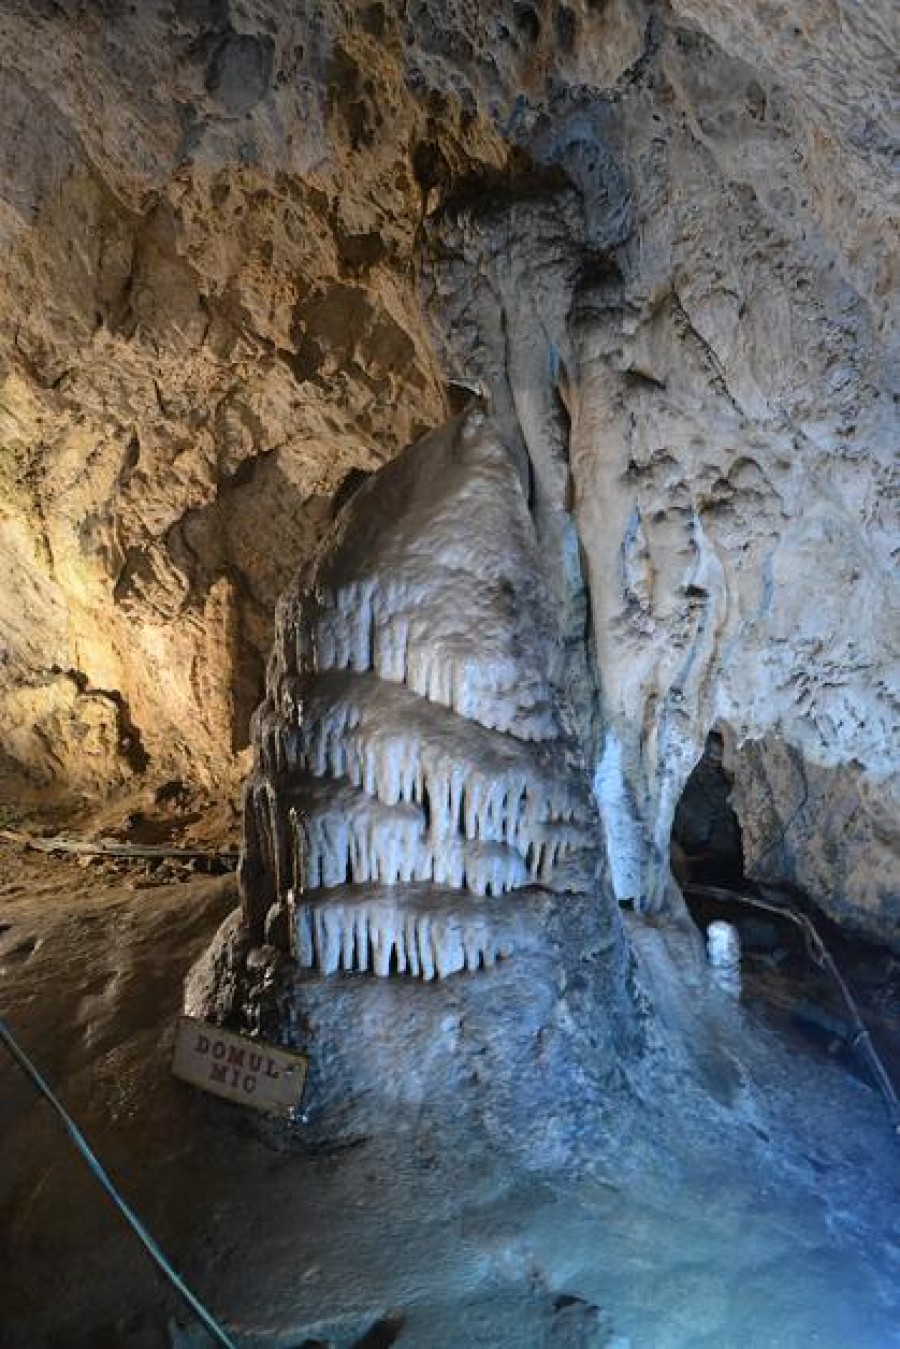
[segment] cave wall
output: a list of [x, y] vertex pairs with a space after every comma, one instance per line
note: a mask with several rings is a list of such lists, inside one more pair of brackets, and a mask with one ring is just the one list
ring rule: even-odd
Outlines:
[[219, 781], [247, 740], [249, 715], [260, 695], [275, 599], [330, 518], [330, 498], [351, 468], [371, 469], [442, 416], [444, 400], [416, 296], [413, 247], [421, 206], [407, 146], [424, 114], [403, 87], [396, 35], [382, 39], [362, 27], [342, 38], [346, 16], [301, 20], [292, 6], [186, 2], [175, 4], [12, 4], [0, 15], [2, 288], [0, 435], [3, 457], [2, 557], [14, 583], [3, 589], [5, 654], [0, 724], [11, 753], [44, 779], [95, 787], [133, 772], [119, 723], [124, 715], [154, 767]]
[[[326, 529], [332, 495], [351, 469], [370, 470], [447, 414], [447, 378], [479, 384], [506, 436], [520, 446], [568, 652], [570, 692], [593, 763], [617, 894], [658, 908], [671, 896], [669, 837], [674, 807], [713, 723], [727, 728], [749, 867], [778, 870], [882, 932], [898, 920], [890, 745], [896, 722], [890, 475], [896, 399], [895, 216], [891, 209], [891, 5], [643, 3], [326, 4], [309, 11], [274, 0], [193, 0], [135, 5], [43, 2], [7, 4], [0, 19], [0, 305], [0, 555], [8, 580], [1, 597], [0, 740], [41, 781], [82, 789], [173, 770], [218, 785], [243, 772], [249, 713], [259, 695], [276, 594]], [[828, 808], [797, 810], [797, 780], [796, 763]]]

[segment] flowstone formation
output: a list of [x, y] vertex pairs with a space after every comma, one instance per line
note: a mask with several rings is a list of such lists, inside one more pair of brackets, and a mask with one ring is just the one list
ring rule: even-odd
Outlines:
[[[462, 988], [446, 1000], [402, 1004], [416, 1020], [403, 1036], [444, 1037], [447, 1009], [500, 995], [495, 1030], [521, 1045], [553, 1024], [572, 1023], [572, 1007], [561, 1008], [573, 989], [595, 1019], [598, 1001], [618, 1004], [627, 983], [617, 912], [604, 894], [600, 823], [562, 692], [562, 647], [543, 578], [520, 467], [480, 411], [471, 411], [421, 440], [363, 485], [347, 503], [318, 555], [280, 603], [265, 699], [252, 721], [256, 765], [246, 788], [244, 839], [239, 875], [243, 904], [242, 927], [225, 935], [188, 998], [220, 1012], [297, 1042], [309, 1038], [314, 1006], [339, 1038], [365, 1021], [363, 985], [422, 986], [437, 978]], [[381, 1048], [400, 1004], [381, 1000], [373, 1027]], [[620, 1007], [603, 1009], [609, 1026], [617, 1022]]]
[[256, 768], [247, 792], [241, 883], [249, 923], [256, 933], [284, 930], [281, 916], [289, 909], [292, 949], [303, 967], [433, 977], [491, 965], [527, 938], [529, 901], [542, 891], [560, 895], [595, 891], [599, 878], [598, 821], [554, 680], [555, 628], [541, 580], [531, 526], [515, 463], [476, 414], [446, 434], [429, 436], [360, 491], [310, 572], [281, 606], [266, 699], [255, 718]]

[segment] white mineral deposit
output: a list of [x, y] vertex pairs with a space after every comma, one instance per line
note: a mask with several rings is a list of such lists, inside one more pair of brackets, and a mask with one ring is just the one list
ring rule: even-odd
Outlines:
[[707, 929], [707, 949], [709, 962], [714, 980], [721, 989], [736, 998], [740, 996], [741, 988], [741, 947], [739, 931], [733, 924], [719, 920], [710, 924]]
[[355, 494], [316, 557], [280, 603], [265, 700], [253, 719], [255, 769], [248, 785], [241, 875], [247, 921], [258, 937], [273, 908], [288, 910], [289, 949], [301, 967], [429, 978], [491, 965], [511, 953], [535, 913], [536, 892], [594, 894], [600, 881], [601, 851], [599, 820], [557, 671], [555, 624], [539, 560], [538, 542], [514, 457], [481, 412], [473, 411], [412, 446]]

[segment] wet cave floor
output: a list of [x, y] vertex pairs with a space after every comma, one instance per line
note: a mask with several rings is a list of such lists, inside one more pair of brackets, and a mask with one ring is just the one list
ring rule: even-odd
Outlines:
[[[711, 993], [685, 939], [634, 919], [628, 926], [644, 987], [666, 1033], [643, 1063], [630, 1068], [631, 1091], [616, 1128], [570, 1165], [528, 1165], [443, 1109], [395, 1112], [387, 1098], [371, 1129], [336, 1143], [321, 1131], [291, 1130], [181, 1085], [168, 1072], [185, 972], [235, 901], [232, 877], [43, 856], [3, 842], [0, 855], [0, 1012], [38, 1061], [130, 1200], [183, 1274], [245, 1349], [398, 1345], [403, 1349], [611, 1346], [622, 1349], [885, 1349], [900, 1345], [900, 1151], [879, 1098], [830, 1047], [772, 1025], [754, 1003], [738, 1010]], [[158, 1276], [18, 1068], [0, 1061], [0, 1344], [5, 1349], [198, 1349], [210, 1342]]]

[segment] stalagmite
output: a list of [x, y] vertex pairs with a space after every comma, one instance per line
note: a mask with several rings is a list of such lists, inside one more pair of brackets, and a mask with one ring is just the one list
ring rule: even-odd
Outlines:
[[489, 967], [527, 942], [532, 899], [540, 894], [579, 895], [595, 889], [599, 869], [598, 820], [576, 746], [565, 730], [553, 620], [542, 581], [531, 521], [513, 458], [476, 412], [413, 446], [351, 497], [316, 560], [281, 603], [266, 700], [254, 717], [255, 770], [247, 789], [241, 881], [247, 919], [258, 932], [274, 902], [293, 913], [293, 955], [303, 968], [432, 978]]
[[732, 997], [739, 998], [741, 991], [741, 943], [739, 931], [733, 924], [720, 920], [710, 923], [707, 929], [707, 947], [709, 963], [715, 983]]

